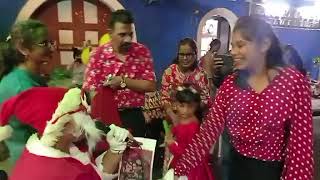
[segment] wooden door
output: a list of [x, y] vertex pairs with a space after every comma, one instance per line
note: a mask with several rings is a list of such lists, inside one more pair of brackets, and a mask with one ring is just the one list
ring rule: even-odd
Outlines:
[[82, 48], [84, 43], [90, 39], [92, 46], [97, 46], [99, 38], [106, 33], [111, 12], [111, 9], [98, 0], [50, 0], [42, 5], [32, 16], [32, 18], [40, 20], [48, 26], [50, 39], [56, 42], [57, 49], [53, 55], [53, 64], [44, 68], [46, 73], [50, 72], [54, 66], [65, 65], [70, 65], [73, 61], [73, 56], [72, 47]]

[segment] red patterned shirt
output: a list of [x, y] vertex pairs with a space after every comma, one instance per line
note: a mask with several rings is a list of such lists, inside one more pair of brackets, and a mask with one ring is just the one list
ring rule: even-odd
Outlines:
[[[86, 70], [84, 83], [82, 88], [89, 90], [93, 90], [99, 87], [102, 87], [104, 81], [108, 75], [120, 76], [124, 76], [132, 79], [141, 80], [146, 80], [155, 81], [155, 75], [154, 71], [153, 62], [150, 51], [146, 47], [141, 44], [137, 43], [132, 43], [132, 46], [128, 53], [124, 62], [118, 59], [112, 48], [111, 43], [108, 43], [96, 49], [91, 56], [90, 61]], [[132, 107], [142, 107], [144, 104], [144, 93], [134, 91], [127, 88], [125, 89], [118, 89], [115, 98], [117, 102], [119, 108]]]
[[304, 76], [294, 69], [288, 68], [284, 68], [262, 92], [258, 93], [251, 89], [240, 89], [235, 83], [235, 79], [236, 75], [232, 75], [227, 78], [219, 90], [214, 103], [205, 121], [201, 126], [199, 134], [197, 133], [177, 164], [174, 172], [178, 175], [184, 175], [188, 173], [201, 162], [209, 152], [210, 147], [216, 140], [223, 130], [225, 125], [228, 130], [233, 147], [244, 156], [265, 161], [283, 161], [284, 165], [281, 179], [286, 180], [296, 179], [307, 180], [312, 180], [314, 164], [313, 155], [313, 132], [311, 106], [311, 98], [308, 84]]
[[210, 90], [209, 83], [206, 76], [205, 72], [201, 69], [197, 67], [193, 72], [187, 75], [186, 75], [180, 71], [177, 64], [171, 64], [165, 71], [163, 75], [162, 80], [161, 94], [163, 103], [170, 103], [171, 101], [171, 95], [173, 91], [175, 91], [176, 88], [184, 83], [189, 83], [195, 85], [196, 88], [201, 88], [200, 91], [201, 98], [203, 103], [207, 104], [210, 97]]

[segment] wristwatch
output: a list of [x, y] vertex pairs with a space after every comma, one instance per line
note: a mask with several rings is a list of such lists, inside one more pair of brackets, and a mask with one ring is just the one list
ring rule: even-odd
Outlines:
[[122, 79], [120, 83], [120, 87], [122, 88], [125, 88], [127, 85], [125, 81], [125, 77], [123, 76], [121, 77]]

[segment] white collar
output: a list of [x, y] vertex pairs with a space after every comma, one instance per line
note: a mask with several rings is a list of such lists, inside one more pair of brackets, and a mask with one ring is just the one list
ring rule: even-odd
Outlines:
[[53, 158], [69, 158], [67, 157], [73, 158], [79, 161], [83, 164], [86, 165], [91, 163], [88, 153], [84, 152], [81, 152], [76, 146], [72, 146], [70, 149], [70, 154], [66, 153], [52, 147], [44, 145], [39, 139], [37, 134], [33, 134], [28, 140], [26, 146], [27, 150], [31, 153], [35, 155]]

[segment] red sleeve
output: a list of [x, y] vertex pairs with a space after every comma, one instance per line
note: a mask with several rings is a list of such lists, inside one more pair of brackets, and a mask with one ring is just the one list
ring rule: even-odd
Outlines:
[[181, 157], [178, 161], [175, 168], [175, 174], [179, 176], [188, 175], [192, 169], [199, 165], [209, 153], [210, 149], [218, 137], [224, 129], [225, 115], [225, 104], [227, 103], [225, 99], [225, 91], [229, 86], [226, 81], [222, 86], [218, 92], [216, 99], [206, 118], [202, 124], [199, 131], [193, 138], [191, 143], [190, 143]]
[[154, 68], [153, 60], [151, 54], [150, 50], [144, 46], [142, 44], [140, 50], [139, 48], [140, 54], [144, 60], [144, 70], [141, 76], [142, 79], [144, 80], [155, 81], [156, 79]]
[[101, 47], [99, 48], [91, 54], [89, 63], [85, 71], [83, 86], [83, 89], [88, 90], [93, 90], [97, 88], [101, 83], [99, 78], [98, 77], [99, 74], [101, 70], [101, 64], [99, 61], [102, 55], [100, 50], [99, 49], [103, 47]]
[[[180, 127], [175, 127], [172, 129], [172, 133], [175, 135], [179, 134], [180, 137], [183, 137], [183, 142], [177, 142], [172, 144], [168, 147], [170, 151], [174, 156], [176, 158], [180, 157], [180, 155], [184, 152], [186, 148], [185, 145], [191, 143], [193, 137], [199, 130], [199, 124], [197, 123], [193, 123], [189, 126], [178, 129]], [[180, 144], [183, 143], [184, 145]]]
[[295, 109], [291, 119], [291, 122], [289, 128], [289, 135], [285, 152], [285, 157], [284, 166], [281, 179], [286, 180], [300, 179], [307, 180], [312, 180], [313, 178], [314, 165], [313, 152], [313, 129], [312, 120], [311, 103], [311, 99], [310, 88], [306, 80], [301, 75], [300, 79], [297, 79], [298, 83], [295, 90], [296, 91], [295, 98]]
[[180, 146], [178, 146], [180, 145], [176, 142], [168, 146], [169, 150], [174, 156], [176, 158], [181, 157], [179, 156], [183, 153], [184, 149]]

